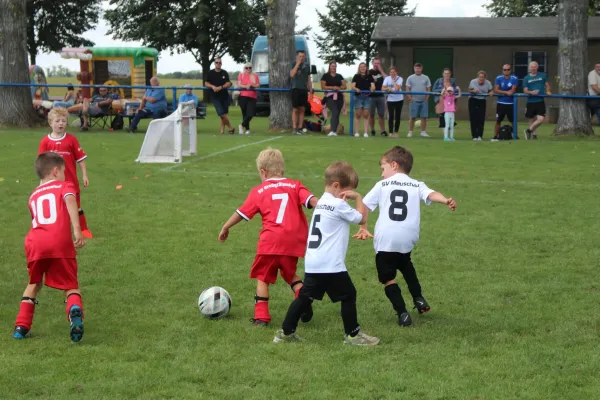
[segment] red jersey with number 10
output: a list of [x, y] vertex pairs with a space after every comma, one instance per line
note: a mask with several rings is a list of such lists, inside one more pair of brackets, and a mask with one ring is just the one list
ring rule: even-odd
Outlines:
[[38, 155], [39, 154], [50, 151], [59, 154], [65, 161], [65, 181], [72, 182], [76, 189], [76, 193], [80, 192], [79, 187], [79, 183], [77, 175], [77, 163], [84, 160], [87, 156], [81, 147], [76, 137], [67, 133], [66, 133], [60, 138], [53, 138], [49, 135], [43, 138], [40, 143]]
[[75, 196], [75, 188], [71, 182], [53, 180], [39, 186], [29, 198], [29, 207], [32, 219], [32, 227], [25, 239], [25, 250], [28, 262], [50, 258], [76, 258], [76, 253], [71, 233], [70, 220], [65, 198], [70, 195]]
[[262, 228], [259, 239], [257, 251], [257, 255], [281, 255], [297, 257], [303, 257], [305, 253], [308, 230], [308, 224], [301, 206], [308, 207], [310, 200], [313, 196], [307, 188], [299, 181], [283, 178], [265, 180], [262, 184], [253, 188], [242, 206], [236, 211], [244, 220], [249, 220], [258, 213], [262, 216]]

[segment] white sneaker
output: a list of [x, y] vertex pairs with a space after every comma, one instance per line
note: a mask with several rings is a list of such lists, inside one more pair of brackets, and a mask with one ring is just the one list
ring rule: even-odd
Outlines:
[[409, 131], [407, 135], [408, 138], [411, 138], [413, 135], [412, 131]]
[[420, 136], [423, 137], [430, 137], [425, 131], [421, 131]]
[[365, 132], [363, 135], [363, 137], [368, 138], [369, 136], [369, 134]]
[[[366, 334], [361, 331], [359, 331], [357, 335], [354, 337], [347, 335], [344, 340], [344, 344], [347, 344], [363, 346], [372, 346], [376, 345], [380, 342], [380, 338], [370, 336]], [[282, 341], [285, 339], [279, 339]]]
[[337, 136], [337, 133], [332, 131], [333, 132], [331, 132], [326, 136], [334, 137], [332, 136]]
[[357, 131], [354, 135], [354, 137], [360, 137], [360, 135]]
[[238, 127], [238, 131], [240, 135], [243, 135], [244, 134], [244, 130], [242, 126], [240, 124]]
[[476, 137], [476, 138], [471, 139], [474, 141], [478, 141], [480, 139]]
[[250, 130], [248, 130], [244, 133], [247, 135], [250, 135], [251, 131], [250, 133]]
[[482, 137], [478, 137], [477, 139], [478, 141], [482, 141]]

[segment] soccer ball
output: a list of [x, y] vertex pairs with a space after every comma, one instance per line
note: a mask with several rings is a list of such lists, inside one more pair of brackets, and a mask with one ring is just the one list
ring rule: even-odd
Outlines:
[[199, 310], [202, 315], [210, 319], [219, 319], [224, 317], [228, 314], [231, 307], [231, 298], [228, 292], [221, 287], [215, 286], [204, 290], [199, 296], [198, 305]]
[[421, 126], [421, 121], [419, 118], [418, 120], [416, 120], [414, 125], [417, 129], [418, 128]]

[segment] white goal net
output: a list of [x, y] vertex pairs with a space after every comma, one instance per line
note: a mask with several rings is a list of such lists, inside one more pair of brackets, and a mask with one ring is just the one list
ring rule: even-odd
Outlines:
[[183, 156], [197, 155], [196, 111], [194, 101], [189, 102], [179, 103], [177, 110], [165, 118], [152, 120], [149, 125], [138, 157], [136, 162], [145, 163], [181, 163]]

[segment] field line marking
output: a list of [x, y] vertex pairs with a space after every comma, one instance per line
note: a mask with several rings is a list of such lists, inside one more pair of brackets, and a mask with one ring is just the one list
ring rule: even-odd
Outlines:
[[[191, 159], [186, 163], [184, 162], [166, 167], [162, 168], [161, 171], [164, 172], [173, 171], [180, 167], [192, 164], [196, 162], [204, 160], [218, 155], [233, 151], [250, 146], [268, 142], [283, 138], [283, 135], [274, 137], [254, 142], [236, 146], [228, 149], [222, 150], [199, 157], [195, 157]], [[184, 171], [174, 171], [177, 172], [186, 172]]]

